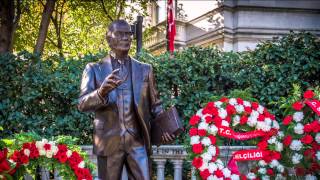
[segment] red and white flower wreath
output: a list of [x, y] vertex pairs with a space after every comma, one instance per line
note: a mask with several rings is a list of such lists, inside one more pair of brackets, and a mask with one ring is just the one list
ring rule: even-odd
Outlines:
[[78, 180], [93, 180], [92, 175], [89, 168], [85, 168], [85, 163], [83, 159], [78, 152], [72, 151], [64, 144], [57, 144], [53, 141], [49, 141], [46, 139], [42, 139], [42, 141], [30, 142], [24, 143], [21, 150], [15, 150], [13, 154], [10, 157], [11, 161], [12, 161], [16, 164], [15, 167], [10, 174], [14, 174], [14, 173], [19, 167], [28, 165], [30, 161], [34, 160], [40, 157], [45, 157], [50, 159], [52, 158], [56, 159], [59, 163], [63, 164], [66, 163], [72, 170], [75, 174]]
[[[275, 121], [275, 117], [264, 107], [255, 102], [251, 102], [245, 101], [239, 98], [222, 98], [218, 101], [214, 102], [209, 102], [204, 108], [199, 110], [196, 114], [191, 117], [189, 123], [191, 127], [189, 131], [191, 150], [192, 164], [199, 173], [202, 179], [214, 180], [219, 179], [230, 179], [234, 180], [239, 179], [246, 179], [246, 176], [242, 175], [235, 169], [231, 169], [225, 166], [219, 158], [219, 149], [216, 143], [217, 137], [215, 136], [220, 136], [240, 140], [246, 140], [258, 137], [262, 137], [262, 139], [258, 145], [259, 149], [253, 150], [243, 150], [234, 154], [235, 160], [242, 160], [251, 159], [253, 160], [265, 158], [271, 160], [280, 158], [280, 153], [273, 151], [269, 151], [265, 150], [267, 146], [267, 142], [272, 135], [276, 134], [279, 128], [279, 124]], [[235, 132], [229, 127], [240, 127], [245, 126], [251, 130], [250, 132]]]

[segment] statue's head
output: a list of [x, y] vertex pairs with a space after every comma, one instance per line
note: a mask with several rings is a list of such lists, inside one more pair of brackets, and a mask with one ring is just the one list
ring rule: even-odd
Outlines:
[[116, 53], [128, 53], [129, 50], [131, 45], [132, 37], [133, 33], [132, 33], [130, 25], [124, 20], [117, 20], [115, 21], [114, 21], [109, 25], [108, 30], [106, 36], [107, 41], [112, 51], [113, 51]]

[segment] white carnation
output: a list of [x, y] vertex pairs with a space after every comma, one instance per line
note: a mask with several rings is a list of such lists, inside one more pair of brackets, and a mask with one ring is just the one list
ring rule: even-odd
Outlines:
[[250, 115], [251, 116], [258, 118], [259, 116], [259, 112], [258, 112], [254, 110], [253, 109]]
[[235, 126], [239, 124], [240, 122], [240, 117], [241, 116], [237, 115], [233, 117], [233, 124], [231, 125]]
[[200, 118], [204, 115], [202, 113], [203, 109], [201, 109], [197, 111], [196, 115], [200, 117]]
[[288, 179], [280, 174], [277, 174], [275, 180], [285, 180]]
[[320, 133], [317, 133], [315, 137], [315, 141], [319, 144], [320, 144]]
[[212, 173], [217, 170], [218, 167], [217, 166], [215, 163], [211, 162], [212, 163], [209, 163], [208, 169], [210, 173]]
[[293, 115], [293, 120], [297, 122], [300, 122], [304, 117], [304, 116], [303, 112], [295, 112]]
[[272, 122], [273, 122], [273, 120], [269, 118], [265, 118], [264, 122], [268, 125], [271, 126]]
[[78, 168], [84, 168], [85, 167], [85, 163], [86, 162], [82, 161], [78, 164]]
[[201, 143], [200, 142], [200, 136], [192, 136], [190, 139], [190, 144], [192, 145]]
[[52, 145], [54, 146], [51, 146], [51, 149], [53, 153], [53, 155], [56, 155], [59, 150], [57, 146], [56, 145]]
[[215, 180], [215, 177], [212, 175], [211, 175], [206, 179], [209, 180]]
[[261, 180], [270, 180], [270, 176], [266, 175], [265, 175], [261, 177]]
[[222, 120], [221, 125], [222, 126], [229, 127], [229, 122], [225, 120]]
[[278, 131], [277, 135], [279, 138], [283, 138], [284, 136], [284, 135], [283, 131]]
[[284, 166], [280, 164], [276, 167], [278, 171], [278, 172], [283, 173], [284, 171]]
[[280, 129], [280, 126], [278, 122], [277, 121], [273, 121], [272, 127], [276, 129]]
[[317, 151], [316, 156], [319, 161], [320, 159], [320, 151]]
[[224, 109], [220, 108], [218, 111], [219, 117], [223, 119], [225, 119], [227, 116], [227, 111]]
[[214, 105], [218, 108], [220, 108], [223, 103], [224, 102], [219, 101], [215, 101], [217, 102], [214, 102]]
[[274, 136], [272, 136], [268, 141], [269, 144], [275, 144], [276, 142], [276, 137]]
[[247, 101], [243, 101], [243, 105], [247, 107], [251, 107], [251, 103]]
[[290, 145], [290, 149], [297, 151], [299, 151], [302, 147], [303, 145], [300, 140], [293, 140]]
[[205, 122], [200, 122], [202, 123], [199, 123], [198, 129], [202, 129], [207, 130], [209, 125], [209, 124]]
[[278, 160], [272, 160], [270, 164], [270, 167], [273, 168], [278, 166], [279, 164]]
[[70, 158], [72, 154], [72, 151], [70, 150], [68, 150], [66, 154], [68, 158]]
[[224, 168], [222, 171], [224, 176], [227, 178], [229, 178], [231, 176], [231, 172], [228, 168]]
[[209, 127], [208, 131], [210, 134], [215, 135], [216, 135], [217, 131], [218, 133], [218, 128], [214, 125], [213, 124]]
[[297, 134], [303, 134], [304, 132], [304, 127], [301, 123], [297, 123], [297, 124], [294, 128], [294, 132]]
[[239, 175], [236, 174], [232, 174], [230, 178], [232, 179], [230, 180], [240, 180], [240, 179]]
[[205, 162], [209, 162], [212, 158], [212, 155], [208, 152], [204, 153], [201, 155], [201, 156]]
[[53, 152], [51, 151], [47, 151], [46, 154], [47, 159], [48, 158], [52, 158], [53, 154]]
[[259, 130], [263, 130], [262, 131], [266, 132], [270, 131], [271, 127], [272, 126], [267, 125], [266, 123], [262, 121], [258, 121], [257, 123], [257, 127], [255, 127]]
[[237, 112], [237, 113], [241, 113], [244, 112], [244, 106], [242, 105], [236, 105], [235, 108]]
[[216, 164], [218, 168], [218, 169], [222, 170], [224, 166], [223, 162], [219, 159], [216, 160]]
[[247, 176], [248, 179], [252, 180], [256, 178], [256, 175], [253, 173], [248, 173]]
[[305, 180], [317, 180], [317, 177], [314, 176], [310, 174], [309, 174], [305, 176]]
[[299, 164], [300, 162], [303, 157], [301, 154], [295, 153], [292, 157], [292, 163], [295, 164]]
[[279, 142], [277, 142], [275, 143], [276, 147], [275, 145], [275, 150], [279, 152], [283, 151], [283, 143]]
[[202, 144], [206, 146], [207, 146], [211, 145], [211, 141], [210, 138], [206, 137], [204, 137], [201, 141]]
[[258, 171], [259, 173], [263, 175], [266, 174], [266, 168], [260, 168]]
[[267, 163], [263, 160], [261, 160], [258, 162], [259, 166], [263, 166], [262, 167], [267, 165]]
[[208, 162], [204, 161], [203, 162], [203, 163], [201, 167], [200, 166], [199, 170], [202, 171], [206, 169], [208, 169]]
[[263, 106], [259, 105], [257, 109], [257, 111], [261, 114], [263, 114], [264, 110], [264, 107]]
[[234, 107], [237, 103], [237, 100], [234, 98], [230, 98], [229, 100], [229, 104], [233, 105]]
[[208, 153], [209, 153], [213, 156], [217, 155], [216, 154], [216, 147], [212, 145], [208, 147]]
[[44, 149], [40, 149], [39, 152], [40, 157], [41, 156], [45, 156], [46, 155], [46, 151]]
[[248, 119], [247, 123], [250, 127], [254, 127], [257, 123], [257, 117], [250, 116]]
[[27, 156], [29, 157], [30, 154], [30, 150], [28, 149], [24, 149], [23, 153]]

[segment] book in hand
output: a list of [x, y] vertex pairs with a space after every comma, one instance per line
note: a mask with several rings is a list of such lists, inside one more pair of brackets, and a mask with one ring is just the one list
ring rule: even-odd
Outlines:
[[[163, 133], [166, 132], [171, 135], [174, 134], [172, 135], [178, 136], [182, 131], [183, 133], [183, 127], [179, 116], [177, 111], [175, 107], [171, 107], [171, 108], [166, 111], [165, 111], [160, 114], [152, 121], [151, 122], [151, 144], [159, 146], [159, 145], [164, 144], [162, 137]], [[171, 142], [167, 142], [165, 143], [169, 143]]]

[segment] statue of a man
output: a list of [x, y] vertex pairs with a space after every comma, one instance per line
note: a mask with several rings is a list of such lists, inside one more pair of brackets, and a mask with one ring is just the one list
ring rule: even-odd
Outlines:
[[[150, 121], [163, 111], [162, 105], [157, 90], [152, 68], [150, 65], [139, 62], [128, 55], [132, 39], [132, 32], [128, 23], [123, 20], [118, 20], [111, 23], [108, 28], [107, 37], [107, 41], [111, 49], [110, 54], [99, 62], [87, 64], [82, 76], [81, 90], [78, 107], [80, 111], [86, 112], [88, 111], [95, 112], [93, 139], [93, 151], [97, 155], [98, 163], [98, 173], [99, 179], [106, 180], [120, 180], [123, 167], [125, 165], [127, 170], [129, 179], [142, 180], [150, 180], [150, 162], [149, 155], [151, 154], [150, 131]], [[164, 141], [169, 141], [173, 140], [174, 136], [164, 132], [162, 137]]]

